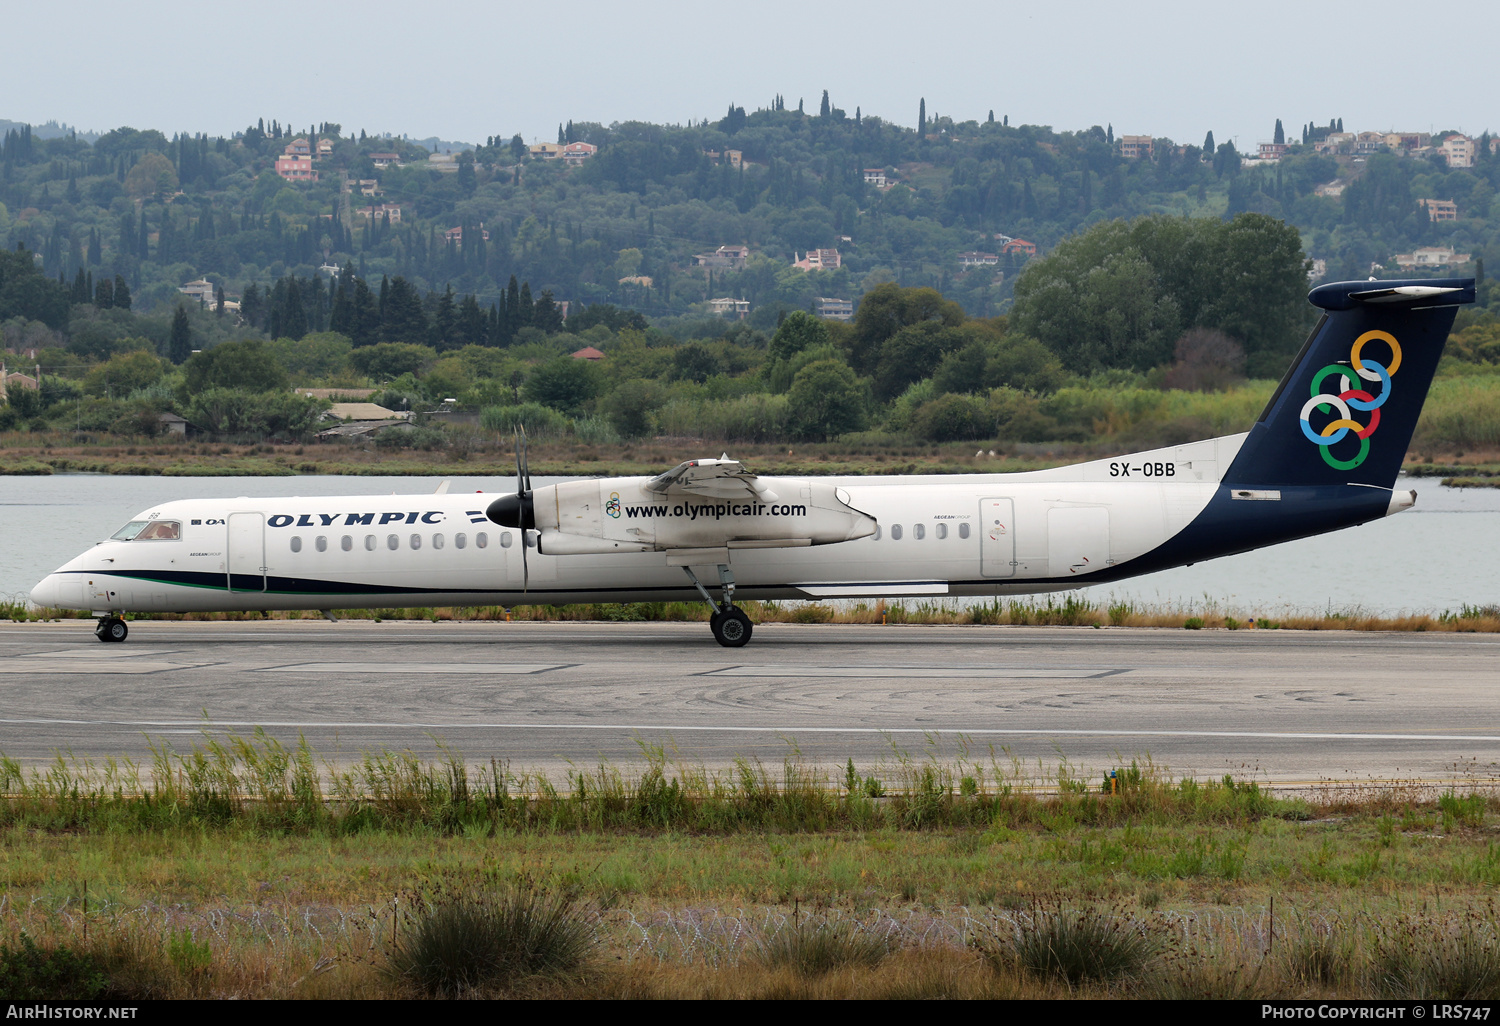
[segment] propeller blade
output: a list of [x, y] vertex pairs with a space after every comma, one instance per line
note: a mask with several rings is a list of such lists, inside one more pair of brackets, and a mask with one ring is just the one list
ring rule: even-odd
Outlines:
[[530, 478], [525, 469], [524, 436], [518, 431], [516, 435], [517, 477], [517, 489], [514, 494], [502, 495], [489, 504], [485, 512], [487, 518], [498, 525], [519, 530], [521, 537], [521, 556], [523, 575], [523, 595], [529, 590], [529, 562], [527, 553], [529, 532], [535, 528], [534, 501], [530, 487]]
[[524, 426], [518, 426], [516, 434], [517, 482], [517, 494], [521, 504], [520, 530], [521, 556], [523, 575], [523, 596], [527, 594], [529, 587], [529, 544], [527, 514], [531, 512], [529, 502], [531, 489], [527, 472]]
[[520, 441], [519, 456], [519, 464], [520, 472], [524, 477], [523, 490], [529, 494], [532, 489], [532, 482], [529, 467], [528, 441], [523, 424], [521, 425], [519, 437]]
[[521, 549], [523, 576], [523, 596], [529, 591], [529, 571], [527, 550], [529, 547], [529, 536], [527, 531], [523, 530], [521, 533]]

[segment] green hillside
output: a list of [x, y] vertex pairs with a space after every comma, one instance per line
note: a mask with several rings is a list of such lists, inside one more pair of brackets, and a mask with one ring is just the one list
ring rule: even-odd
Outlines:
[[[921, 115], [917, 130], [839, 109], [826, 97], [815, 115], [777, 101], [754, 113], [733, 106], [721, 121], [682, 125], [566, 123], [546, 148], [495, 135], [473, 150], [442, 155], [401, 139], [364, 137], [327, 123], [298, 132], [271, 121], [222, 139], [121, 128], [89, 140], [63, 130], [8, 129], [0, 147], [0, 325], [12, 370], [41, 368], [41, 389], [0, 409], [0, 429], [151, 433], [155, 413], [170, 409], [215, 435], [299, 437], [312, 430], [318, 410], [286, 400], [288, 386], [369, 387], [392, 409], [428, 409], [452, 398], [498, 432], [521, 420], [541, 432], [613, 439], [655, 434], [740, 440], [815, 439], [872, 431], [922, 440], [1079, 441], [1116, 433], [1145, 441], [1237, 425], [1203, 403], [1244, 413], [1295, 350], [1309, 322], [1303, 295], [1318, 260], [1327, 279], [1452, 272], [1450, 267], [1401, 268], [1395, 258], [1423, 247], [1454, 250], [1459, 272], [1479, 274], [1500, 222], [1500, 161], [1480, 136], [1472, 167], [1448, 168], [1444, 153], [1381, 146], [1356, 155], [1313, 152], [1335, 127], [1307, 127], [1276, 161], [1244, 162], [1232, 146], [1116, 137], [1112, 125], [1077, 132]], [[1496, 363], [1491, 283], [1482, 283], [1480, 309], [1463, 313], [1455, 354], [1470, 367]], [[858, 311], [849, 323], [811, 318], [819, 297], [848, 300]], [[1435, 221], [1419, 200], [1452, 200], [1452, 220]], [[277, 159], [304, 148], [311, 159], [293, 170], [277, 175]], [[1162, 410], [1191, 408], [1190, 421], [1167, 429]], [[603, 360], [569, 358], [591, 344]]]

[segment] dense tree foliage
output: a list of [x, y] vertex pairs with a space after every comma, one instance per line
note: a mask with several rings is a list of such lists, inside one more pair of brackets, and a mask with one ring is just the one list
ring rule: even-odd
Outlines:
[[[90, 144], [72, 134], [44, 140], [23, 129], [0, 140], [0, 239], [32, 249], [45, 276], [73, 282], [81, 270], [105, 309], [121, 283], [148, 311], [176, 301], [176, 286], [202, 276], [245, 301], [247, 318], [274, 338], [333, 328], [357, 342], [401, 340], [375, 327], [375, 283], [384, 280], [395, 323], [452, 286], [454, 309], [440, 309], [444, 345], [471, 344], [479, 320], [511, 297], [510, 278], [534, 284], [533, 313], [542, 299], [633, 309], [652, 317], [684, 316], [715, 295], [748, 299], [756, 326], [769, 331], [780, 313], [807, 308], [816, 295], [857, 299], [883, 281], [936, 289], [976, 317], [1003, 313], [1025, 255], [1002, 251], [1002, 237], [1021, 237], [1046, 250], [1094, 223], [1162, 211], [1212, 217], [1257, 212], [1296, 225], [1308, 254], [1326, 260], [1331, 277], [1359, 276], [1415, 245], [1443, 243], [1481, 254], [1495, 242], [1500, 164], [1481, 137], [1475, 168], [1456, 169], [1391, 153], [1337, 159], [1310, 152], [1320, 130], [1287, 133], [1291, 152], [1276, 165], [1246, 170], [1234, 146], [1206, 136], [1202, 148], [1157, 138], [1148, 158], [1128, 159], [1109, 128], [1061, 131], [994, 120], [959, 122], [921, 107], [916, 131], [873, 116], [849, 116], [827, 96], [812, 115], [778, 97], [767, 109], [732, 108], [721, 120], [677, 125], [567, 123], [562, 136], [600, 148], [579, 166], [533, 157], [515, 137], [498, 134], [454, 161], [441, 163], [406, 140], [347, 134], [330, 124], [295, 130], [272, 120], [225, 139], [118, 128]], [[294, 138], [332, 144], [316, 182], [287, 182], [274, 173], [274, 161]], [[65, 315], [53, 292], [0, 296], [0, 307], [61, 328]], [[700, 268], [693, 256], [726, 244], [747, 244], [752, 257], [742, 266]], [[803, 273], [789, 265], [801, 252], [839, 247], [842, 267]], [[1416, 204], [1418, 198], [1454, 199], [1459, 220], [1434, 224]], [[333, 267], [354, 270], [370, 292], [332, 295]], [[996, 252], [998, 263], [963, 265], [960, 252]], [[1337, 179], [1346, 185], [1342, 195], [1316, 195], [1316, 186]], [[541, 304], [542, 331], [553, 328], [556, 314]], [[503, 323], [507, 338], [528, 322]]]
[[1227, 222], [1159, 217], [1104, 223], [1060, 244], [1052, 253], [1033, 262], [1017, 283], [1012, 324], [1042, 342], [1068, 366], [1082, 371], [1121, 367], [1145, 370], [1170, 361], [1176, 340], [1189, 327], [1222, 331], [1242, 344], [1254, 376], [1275, 376], [1296, 348], [1308, 322], [1306, 263], [1296, 230], [1263, 214], [1242, 214]]

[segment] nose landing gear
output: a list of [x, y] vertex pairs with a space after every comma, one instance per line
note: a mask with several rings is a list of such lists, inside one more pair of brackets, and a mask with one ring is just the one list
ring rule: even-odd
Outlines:
[[123, 642], [128, 635], [128, 627], [124, 620], [114, 614], [99, 618], [95, 630], [96, 637], [102, 642]]
[[723, 597], [722, 601], [715, 601], [708, 591], [689, 567], [683, 566], [684, 571], [713, 611], [710, 620], [710, 627], [716, 641], [723, 647], [743, 647], [750, 639], [754, 627], [748, 616], [732, 603], [735, 584], [730, 568], [726, 565], [717, 566], [719, 572]]

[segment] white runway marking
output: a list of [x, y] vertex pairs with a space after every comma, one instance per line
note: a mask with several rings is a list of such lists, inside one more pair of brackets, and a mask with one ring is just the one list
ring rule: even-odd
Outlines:
[[486, 730], [641, 731], [676, 733], [772, 733], [782, 735], [805, 734], [907, 734], [960, 735], [973, 737], [1015, 736], [1226, 738], [1351, 741], [1451, 741], [1500, 743], [1500, 735], [1239, 731], [1141, 730], [823, 726], [705, 726], [681, 724], [595, 724], [559, 723], [330, 721], [116, 720], [94, 720], [51, 718], [22, 719], [0, 718], [0, 724], [21, 725], [109, 726], [169, 728], [199, 727], [205, 730], [217, 728], [420, 729]]
[[1103, 677], [1130, 672], [1126, 669], [1010, 667], [954, 666], [837, 666], [769, 664], [764, 666], [740, 665], [702, 672], [699, 676], [801, 678], [979, 679], [1083, 679]]
[[37, 676], [62, 675], [135, 675], [202, 667], [207, 663], [173, 663], [132, 660], [121, 663], [84, 661], [74, 664], [61, 663], [49, 658], [45, 659], [14, 659], [0, 664], [0, 674], [23, 674]]
[[269, 672], [405, 674], [518, 675], [536, 674], [569, 667], [574, 664], [487, 663], [483, 664], [421, 663], [312, 662], [258, 668], [257, 672]]

